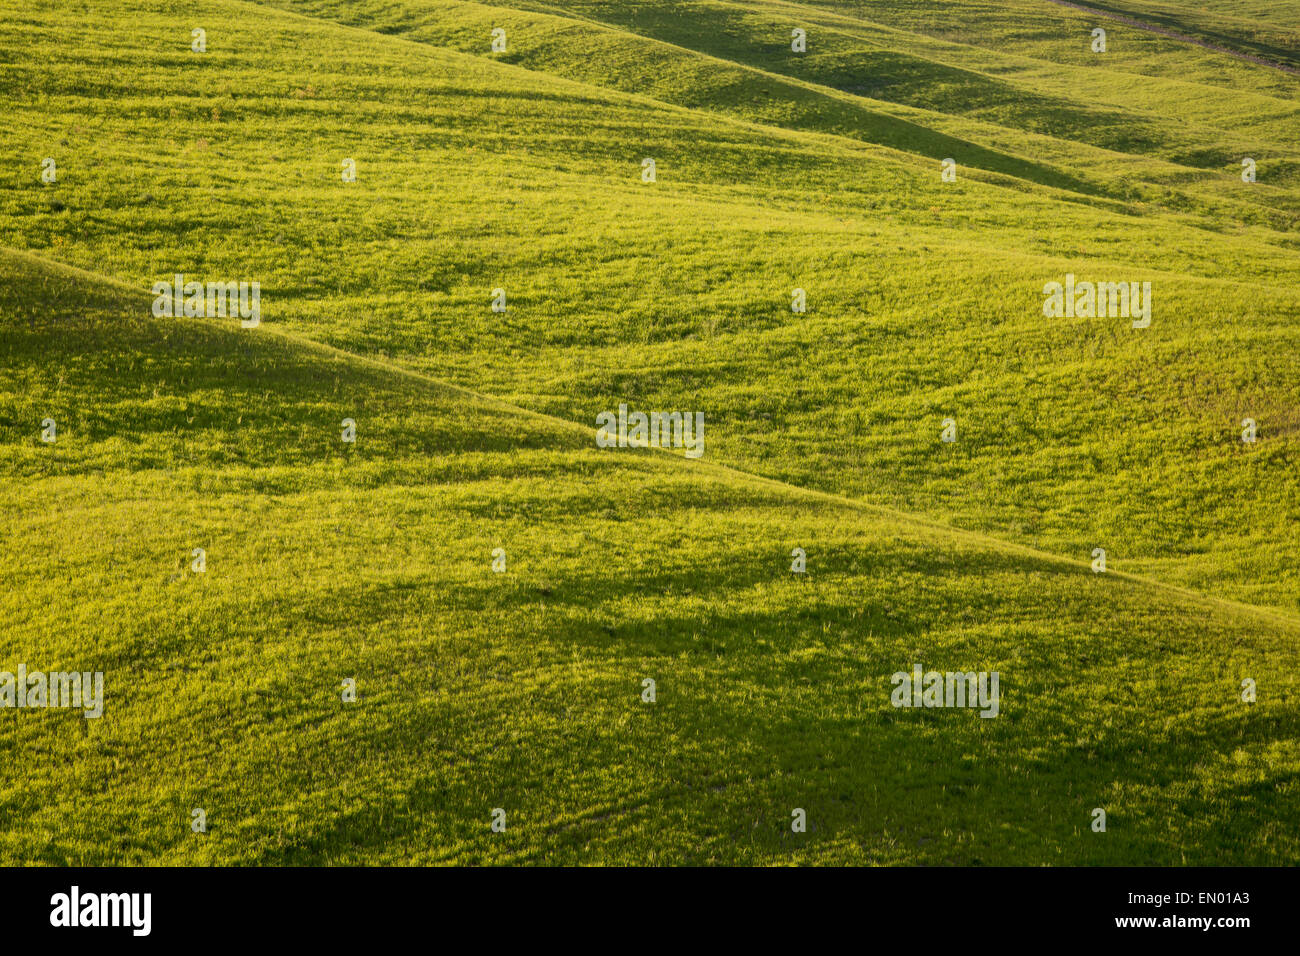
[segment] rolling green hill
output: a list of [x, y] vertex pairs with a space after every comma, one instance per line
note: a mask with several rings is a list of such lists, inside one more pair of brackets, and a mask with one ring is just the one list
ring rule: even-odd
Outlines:
[[[1, 668], [103, 670], [106, 715], [1, 711], [7, 774], [0, 803], [0, 859], [52, 863], [1287, 863], [1296, 861], [1297, 689], [1300, 392], [1299, 77], [1109, 21], [1107, 54], [1088, 51], [1092, 15], [1040, 2], [706, 3], [124, 0], [45, 10], [0, 0], [0, 143], [0, 310]], [[595, 416], [620, 406], [705, 413], [706, 455], [596, 447]], [[891, 673], [934, 668], [1001, 673], [1001, 714], [891, 707]], [[151, 285], [179, 273], [201, 281], [260, 281], [262, 322], [151, 317]], [[1043, 287], [1066, 278], [1152, 283], [1152, 321], [1045, 315]], [[1295, 24], [1164, 0], [1160, 14], [1219, 44], [1287, 50]], [[791, 809], [807, 809], [808, 833], [791, 833]], [[790, 573], [793, 548], [807, 550], [808, 572]], [[790, 51], [792, 28], [807, 30], [807, 53]]]
[[[48, 863], [635, 862], [1103, 863], [1272, 862], [1295, 857], [1296, 751], [1295, 621], [926, 523], [652, 450], [597, 450], [589, 431], [267, 330], [235, 331], [206, 320], [152, 320], [145, 295], [12, 252], [3, 257], [0, 412], [7, 424], [2, 570], [6, 660], [105, 672], [104, 718], [63, 711], [20, 713], [5, 733], [4, 858]], [[892, 708], [889, 674], [913, 666], [1000, 671], [1000, 716]], [[61, 425], [54, 445], [13, 437], [14, 424], [47, 413]], [[1258, 681], [1260, 701], [1237, 702], [1242, 677]], [[808, 811], [809, 832], [789, 833], [791, 809]], [[804, 545], [809, 570], [791, 574], [789, 552]], [[1106, 835], [1088, 830], [1096, 806], [1109, 810]], [[189, 832], [191, 809], [206, 810], [208, 833]], [[358, 422], [355, 445], [339, 441], [344, 416]], [[358, 702], [341, 702], [344, 677], [357, 680]], [[488, 828], [494, 807], [507, 810], [505, 833]], [[206, 571], [191, 571], [192, 547], [206, 550]], [[656, 702], [640, 701], [645, 677], [657, 682]], [[495, 547], [505, 549], [506, 571], [491, 570]], [[1172, 835], [1169, 819], [1197, 821]]]

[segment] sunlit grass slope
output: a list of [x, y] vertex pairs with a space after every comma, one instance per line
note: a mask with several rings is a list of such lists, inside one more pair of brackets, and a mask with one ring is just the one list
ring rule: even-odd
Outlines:
[[[5, 711], [0, 737], [0, 858], [6, 863], [1025, 863], [1285, 863], [1297, 858], [1297, 627], [1294, 621], [994, 541], [660, 452], [596, 449], [591, 429], [548, 419], [398, 369], [234, 322], [150, 318], [147, 294], [18, 253], [0, 253], [0, 618], [0, 668], [103, 670], [106, 712], [96, 721], [69, 711]], [[895, 710], [888, 676], [912, 666], [1000, 671], [1001, 715], [986, 721], [970, 710]], [[807, 573], [790, 573], [792, 548], [807, 549]], [[53, 446], [37, 438], [44, 417], [59, 422]], [[1258, 681], [1258, 703], [1238, 701], [1245, 677]], [[343, 417], [357, 421], [355, 445], [339, 440]], [[808, 832], [790, 832], [793, 809], [807, 810]], [[207, 833], [190, 831], [192, 809], [206, 810]], [[1089, 829], [1095, 807], [1108, 811], [1106, 833]], [[206, 572], [190, 570], [192, 548], [206, 549]], [[343, 679], [356, 680], [358, 701], [342, 702]], [[506, 572], [491, 570], [493, 548], [505, 549]], [[644, 679], [656, 680], [656, 702], [641, 702]], [[490, 830], [493, 808], [506, 811], [504, 833]]]
[[[1121, 24], [1035, 0], [854, 5], [658, 0], [633, 4], [603, 0], [566, 0], [553, 4], [443, 0], [272, 0], [275, 5], [630, 92], [782, 126], [827, 132], [940, 158], [961, 154], [963, 164], [1096, 195], [1110, 195], [1190, 211], [1294, 227], [1300, 217], [1297, 79]], [[1237, 194], [1238, 208], [1229, 208], [1222, 190], [1202, 186], [1238, 172], [1242, 157], [1264, 157], [1270, 189]], [[1090, 29], [1101, 22], [1110, 30], [1106, 54], [1092, 54]], [[504, 53], [492, 54], [487, 39], [495, 26], [513, 38]], [[807, 33], [808, 49], [801, 55], [790, 50], [792, 26]]]
[[[1300, 265], [1283, 142], [1294, 103], [1278, 93], [1291, 78], [1148, 35], [1152, 87], [1132, 107], [1162, 117], [1161, 149], [1125, 154], [1025, 131], [1009, 113], [934, 134], [969, 139], [985, 168], [955, 146], [959, 180], [943, 184], [925, 116], [969, 124], [936, 95], [925, 113], [895, 102], [924, 137], [885, 145], [808, 116], [810, 100], [790, 100], [785, 121], [741, 95], [770, 80], [774, 99], [800, 91], [849, 108], [865, 98], [821, 85], [748, 29], [765, 4], [735, 8], [713, 53], [642, 35], [673, 21], [674, 8], [639, 3], [637, 31], [592, 20], [619, 7], [552, 6], [546, 16], [465, 3], [443, 11], [479, 48], [473, 56], [419, 40], [440, 5], [401, 2], [389, 10], [410, 10], [410, 36], [242, 2], [97, 4], [70, 34], [57, 10], [4, 5], [0, 83], [8, 105], [0, 129], [16, 160], [0, 172], [0, 241], [146, 287], [179, 271], [196, 279], [261, 281], [265, 323], [460, 383], [589, 427], [598, 412], [626, 401], [636, 408], [704, 411], [709, 423], [707, 459], [1081, 558], [1104, 546], [1113, 564], [1207, 592], [1297, 611], [1300, 479], [1295, 465], [1300, 421]], [[1030, 42], [1005, 26], [1011, 13], [978, 21], [1008, 41], [962, 44], [930, 23], [939, 5], [917, 2], [895, 12], [807, 5], [788, 11], [837, 17], [898, 49], [964, 50], [964, 68], [999, 73], [998, 57], [1040, 58], [1016, 83], [1085, 63], [1086, 48], [1049, 18]], [[1193, 83], [1204, 103], [1217, 67], [1230, 69], [1215, 87], [1247, 123], [1253, 96], [1281, 103], [1253, 184], [1243, 183], [1225, 151], [1223, 170], [1176, 165], [1215, 135], [1204, 116], [1159, 110], [1162, 80]], [[1136, 331], [1126, 319], [1045, 319], [1041, 288], [1070, 274], [1094, 281], [1152, 281], [1153, 325]], [[683, 105], [670, 96], [674, 73], [636, 72], [668, 55], [691, 58], [690, 88], [716, 74], [735, 100]], [[613, 44], [628, 57], [628, 71], [573, 75], [585, 48], [605, 57]], [[507, 54], [490, 54], [487, 23], [512, 16]], [[1085, 67], [1118, 83], [1148, 60]], [[1168, 201], [1147, 201], [1163, 174], [1177, 167]], [[547, 56], [528, 68], [533, 29], [545, 31]], [[206, 23], [208, 52], [190, 52], [190, 30]], [[792, 289], [807, 290], [807, 314], [790, 312]], [[956, 419], [958, 442], [940, 444], [941, 422]], [[57, 182], [40, 182], [42, 159], [57, 160]], [[640, 182], [643, 158], [657, 160], [657, 182]], [[494, 288], [507, 290], [507, 313], [489, 310]], [[1257, 443], [1240, 442], [1244, 418], [1258, 422]], [[341, 181], [342, 159], [356, 159], [358, 181]], [[346, 13], [317, 0], [294, 10]], [[893, 123], [881, 98], [865, 107]], [[1072, 154], [1097, 159], [1070, 170]]]

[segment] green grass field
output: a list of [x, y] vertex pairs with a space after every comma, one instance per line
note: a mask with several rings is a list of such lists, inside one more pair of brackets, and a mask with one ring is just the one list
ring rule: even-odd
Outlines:
[[[0, 709], [0, 860], [7, 864], [1296, 864], [1300, 852], [1300, 75], [1300, 28], [1291, 4], [1108, 0], [1091, 5], [1268, 61], [1255, 63], [1044, 0], [552, 0], [203, 0], [120, 0], [40, 6], [0, 3], [0, 636], [0, 669], [103, 671], [105, 711]], [[597, 447], [596, 415], [619, 407], [704, 413], [706, 451]], [[226, 317], [154, 317], [152, 285], [180, 273], [197, 281], [260, 281], [261, 326]], [[1000, 712], [893, 707], [891, 674], [925, 669], [1000, 673]], [[1151, 282], [1151, 320], [1044, 315], [1044, 286], [1069, 275], [1093, 282]], [[1106, 28], [1107, 52], [1089, 50], [1094, 26]]]

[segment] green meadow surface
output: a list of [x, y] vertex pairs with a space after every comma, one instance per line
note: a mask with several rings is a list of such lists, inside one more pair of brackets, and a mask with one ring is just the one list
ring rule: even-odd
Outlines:
[[[0, 3], [0, 581], [0, 669], [105, 671], [105, 712], [0, 710], [0, 861], [53, 864], [615, 863], [1274, 864], [1300, 861], [1296, 641], [1300, 633], [1300, 342], [1300, 78], [1107, 20], [1108, 54], [1087, 49], [1095, 16], [1035, 1], [476, 3], [318, 0]], [[704, 412], [706, 454], [595, 447], [595, 415], [619, 407]], [[1164, 2], [1159, 14], [1222, 46], [1295, 50], [1297, 25], [1269, 8]], [[892, 708], [890, 674], [923, 668], [1001, 673], [1001, 714]], [[151, 285], [173, 277], [261, 282], [263, 322], [151, 317]], [[1153, 283], [1151, 327], [1120, 318], [1045, 318], [1042, 288], [1065, 278]], [[807, 30], [808, 53], [790, 53], [791, 28]], [[791, 549], [807, 550], [808, 573], [791, 574]], [[209, 832], [190, 832], [192, 808], [206, 809]], [[790, 832], [793, 808], [807, 809], [808, 833]], [[1089, 569], [1093, 548], [1108, 550], [1107, 574]], [[490, 53], [492, 28], [507, 30], [507, 52]], [[189, 50], [193, 27], [207, 30], [207, 53]], [[1258, 183], [1240, 181], [1245, 156], [1258, 161]], [[1094, 807], [1107, 809], [1107, 833], [1089, 830]], [[790, 312], [793, 288], [807, 290], [808, 312]], [[38, 438], [45, 417], [59, 423], [56, 444]], [[340, 441], [341, 419], [357, 421], [356, 444]], [[1257, 703], [1240, 702], [1242, 679], [1257, 681]], [[1241, 442], [1242, 419], [1258, 422], [1258, 442]]]

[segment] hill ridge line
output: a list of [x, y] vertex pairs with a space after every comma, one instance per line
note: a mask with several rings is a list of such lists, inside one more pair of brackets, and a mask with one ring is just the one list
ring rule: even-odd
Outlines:
[[[655, 104], [663, 110], [679, 111], [697, 118], [794, 138], [821, 140], [846, 148], [876, 150], [893, 157], [905, 157], [910, 166], [936, 157], [833, 132], [797, 129], [740, 117], [730, 113], [673, 103], [645, 93], [635, 93], [583, 80], [574, 79], [516, 63], [508, 63], [395, 34], [390, 34], [322, 17], [290, 11], [255, 0], [229, 0], [312, 22], [357, 31], [370, 37], [409, 43], [426, 50], [436, 50], [482, 63], [519, 70], [531, 76], [573, 85], [613, 97], [627, 97]], [[995, 154], [1027, 164], [1037, 163], [1063, 177], [1078, 179], [1071, 171], [1046, 164], [1033, 157], [974, 142], [910, 118], [894, 114], [893, 110], [910, 111], [946, 116], [936, 111], [876, 100], [784, 74], [773, 72], [597, 22], [508, 6], [509, 11], [594, 26], [616, 36], [631, 37], [675, 50], [688, 56], [742, 70], [846, 104], [858, 106], [888, 120], [905, 123], [976, 150]], [[1042, 183], [1011, 173], [972, 166], [968, 168], [992, 176], [1004, 177], [1049, 194], [1056, 192], [1087, 202], [1098, 200], [1121, 201], [1103, 192], [1093, 193]], [[974, 177], [991, 188], [1016, 190], [1000, 182]], [[980, 121], [1005, 132], [1025, 132], [1016, 128]], [[1191, 174], [1205, 171], [1164, 161]], [[1109, 151], [1120, 157], [1133, 158], [1133, 154]], [[1073, 145], [1071, 140], [1056, 140], [1063, 145]], [[1078, 180], [1086, 185], [1094, 185], [1086, 180]]]
[[[1010, 541], [982, 532], [947, 525], [925, 517], [833, 493], [805, 487], [717, 462], [690, 461], [689, 468], [700, 468], [753, 484], [780, 490], [787, 494], [817, 499], [856, 511], [876, 514], [965, 541], [1031, 557], [1041, 561], [1092, 570], [1088, 561], [1051, 553], [1016, 541]], [[352, 352], [288, 330], [265, 325], [260, 327], [270, 334], [302, 348], [411, 379], [462, 396], [487, 407], [583, 432], [594, 440], [596, 429], [575, 421], [520, 406], [499, 397], [447, 381], [389, 359]], [[1221, 597], [1130, 572], [1107, 569], [1107, 575], [1172, 593], [1203, 606], [1249, 614], [1300, 630], [1300, 617], [1279, 609]], [[24, 258], [40, 265], [114, 288], [144, 303], [152, 295], [126, 281], [54, 260], [30, 251], [0, 245], [2, 252]], [[233, 334], [231, 326], [205, 317], [191, 317], [203, 325]], [[686, 459], [667, 448], [648, 448], [683, 463]]]
[[[945, 117], [949, 114], [897, 102], [849, 94], [834, 87], [801, 79], [790, 74], [765, 70], [759, 67], [707, 53], [644, 34], [612, 25], [608, 22], [544, 4], [546, 10], [511, 5], [498, 7], [475, 0], [465, 0], [477, 6], [503, 9], [518, 14], [531, 14], [593, 26], [625, 36], [632, 37], [719, 62], [803, 86], [813, 91], [846, 95], [869, 104], [884, 114], [886, 107], [933, 113]], [[893, 25], [876, 19], [865, 20], [874, 28], [895, 35], [968, 50], [975, 50], [1007, 60], [1017, 61], [1042, 67], [1079, 69], [1074, 65], [1053, 62], [1023, 53], [991, 50], [985, 47], [934, 36], [924, 32]], [[875, 42], [852, 28], [859, 21], [850, 15], [827, 9], [816, 2], [800, 2], [796, 0], [765, 0], [765, 7], [789, 8], [794, 16], [798, 12], [809, 13], [834, 23], [827, 28], [840, 35], [864, 42]], [[1166, 76], [1155, 76], [1107, 66], [1107, 73], [1140, 81], [1156, 79], [1163, 83], [1200, 90], [1208, 94], [1230, 89], [1199, 80], [1190, 80]], [[977, 75], [985, 78], [1010, 82], [1004, 77], [963, 64], [955, 64], [920, 53], [910, 53], [906, 55], [921, 61]], [[1265, 92], [1236, 90], [1237, 94], [1274, 102], [1283, 107], [1294, 105], [1289, 98]], [[709, 0], [713, 5], [748, 11], [754, 9], [736, 0]], [[981, 123], [1010, 132], [1029, 132], [1020, 128], [982, 119]], [[1059, 143], [1083, 145], [1080, 141], [1058, 138], [1049, 134], [1036, 134], [1048, 137]], [[1168, 160], [1163, 160], [1178, 168], [1194, 172], [1203, 171], [1198, 167], [1190, 167]], [[1079, 5], [1080, 12], [1106, 14]], [[1232, 50], [1210, 47], [1211, 51], [1232, 54]], [[337, 22], [321, 17], [309, 17], [322, 22]], [[1121, 156], [1144, 156], [1146, 154], [1114, 153]], [[1159, 111], [1141, 111], [1153, 115], [1160, 115]], [[247, 0], [263, 6], [262, 0]], [[1231, 131], [1226, 127], [1216, 127], [1220, 131]], [[1273, 62], [1265, 62], [1261, 65], [1274, 66]], [[600, 85], [599, 89], [614, 89]], [[770, 128], [786, 129], [786, 127], [775, 126]], [[481, 59], [477, 54], [466, 54]], [[898, 119], [893, 113], [885, 113]], [[1176, 40], [1182, 37], [1170, 36]], [[555, 74], [545, 73], [549, 77]]]

